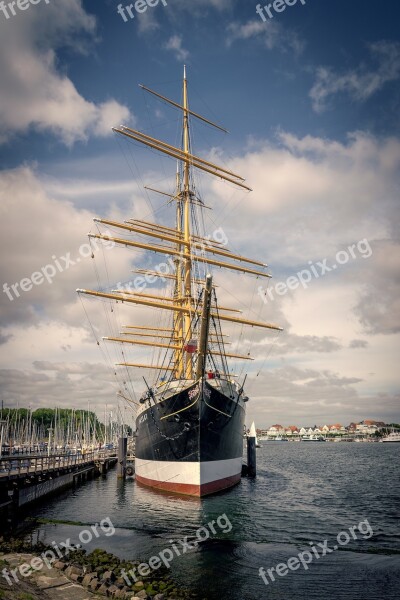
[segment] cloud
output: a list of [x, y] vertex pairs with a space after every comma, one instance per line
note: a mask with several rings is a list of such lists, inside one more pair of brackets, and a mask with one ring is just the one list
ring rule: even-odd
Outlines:
[[5, 406], [13, 406], [17, 397], [20, 406], [28, 407], [30, 405], [35, 409], [45, 407], [54, 407], [56, 399], [57, 406], [68, 408], [86, 408], [90, 402], [92, 410], [95, 403], [99, 407], [106, 403], [111, 406], [116, 403], [115, 387], [110, 379], [110, 375], [106, 366], [100, 363], [91, 364], [87, 363], [74, 364], [52, 365], [46, 364], [34, 363], [34, 369], [0, 369], [0, 380], [3, 391]]
[[[77, 209], [64, 197], [57, 200], [48, 192], [31, 167], [22, 167], [14, 170], [0, 172], [0, 206], [2, 226], [2, 235], [0, 239], [0, 250], [3, 257], [0, 302], [1, 321], [8, 324], [37, 324], [43, 319], [61, 318], [65, 322], [75, 323], [81, 310], [75, 291], [77, 287], [98, 286], [88, 245], [87, 232], [96, 230], [93, 221], [94, 214], [84, 209]], [[12, 292], [13, 301], [2, 291], [4, 283], [12, 286], [48, 265], [55, 265], [57, 258], [62, 268], [64, 264], [62, 257], [69, 253], [75, 264], [56, 273], [51, 284], [45, 281], [25, 293], [18, 287], [19, 298]], [[122, 249], [104, 249], [111, 267], [121, 281], [129, 276], [133, 255]], [[127, 187], [115, 181], [114, 194], [124, 201], [127, 195]], [[101, 270], [103, 251], [100, 243], [98, 252], [94, 249], [95, 258]], [[108, 209], [110, 216], [120, 217], [119, 211], [112, 205]], [[137, 198], [135, 210], [144, 210], [144, 202]], [[112, 193], [112, 185], [108, 181], [108, 192]], [[89, 184], [82, 189], [91, 189]]]
[[[267, 261], [276, 281], [283, 281], [311, 262], [335, 257], [335, 253], [364, 238], [369, 240], [374, 253], [367, 259], [360, 256], [326, 276], [314, 279], [307, 289], [298, 289], [265, 305], [256, 290], [262, 281], [213, 269], [220, 305], [242, 309], [246, 318], [276, 322], [286, 328], [281, 334], [223, 325], [233, 344], [227, 349], [256, 356], [255, 363], [230, 364], [240, 381], [248, 368], [249, 420], [253, 414], [260, 426], [275, 421], [311, 422], [373, 418], [394, 419], [397, 383], [396, 350], [398, 339], [399, 256], [396, 250], [397, 238], [400, 143], [396, 138], [379, 139], [356, 131], [344, 142], [280, 131], [275, 140], [251, 140], [240, 156], [229, 160], [229, 167], [245, 176], [255, 191], [245, 197], [230, 186], [203, 176], [200, 183], [206, 199], [215, 209], [204, 214], [207, 235], [222, 225], [233, 252]], [[99, 351], [108, 365], [106, 390], [141, 389], [140, 372], [115, 369], [115, 362], [158, 360], [158, 350], [151, 348], [144, 354], [139, 348], [102, 343], [101, 336], [119, 332], [118, 324], [152, 323], [154, 315], [145, 309], [84, 298], [83, 302], [93, 328], [94, 336], [74, 291], [76, 287], [96, 288], [127, 279], [134, 265], [151, 268], [163, 258], [114, 248], [107, 256], [108, 274], [102, 269], [97, 282], [91, 258], [57, 277], [52, 285], [32, 290], [13, 302], [1, 293], [3, 336], [12, 335], [0, 348], [8, 400], [18, 397], [44, 403], [53, 393], [53, 403], [66, 405], [68, 393], [75, 394], [77, 407], [89, 397], [103, 375], [96, 374], [91, 388], [89, 365], [99, 364]], [[31, 167], [1, 173], [0, 190], [3, 228], [2, 247], [4, 282], [19, 281], [56, 256], [71, 251], [74, 258], [94, 215], [76, 206], [81, 196], [86, 205], [103, 194], [105, 208], [111, 197], [115, 202], [107, 214], [117, 220], [132, 217], [165, 222], [164, 217], [156, 218], [142, 199], [130, 191], [129, 181], [97, 180], [98, 163], [91, 179], [72, 178], [70, 164], [63, 165], [68, 178], [40, 179]], [[85, 165], [78, 164], [76, 173], [86, 173]], [[99, 393], [99, 404], [106, 402], [106, 393]], [[101, 250], [94, 263], [103, 266]], [[154, 285], [150, 293], [161, 293], [160, 286]], [[57, 384], [66, 379], [66, 387]], [[33, 382], [28, 392], [27, 381]]]
[[331, 353], [340, 350], [342, 346], [338, 340], [329, 336], [324, 336], [308, 335], [302, 336], [286, 333], [283, 335], [278, 337], [275, 343], [274, 350], [274, 355], [277, 356], [291, 353], [292, 354], [299, 352], [304, 353], [316, 352], [319, 353]]
[[[231, 169], [245, 176], [254, 191], [244, 198], [230, 186], [216, 181], [211, 184], [213, 193], [218, 195], [218, 208], [214, 220], [224, 222], [224, 231], [235, 251], [244, 255], [262, 257], [269, 265], [273, 278], [270, 287], [325, 259], [331, 264], [336, 263], [336, 255], [363, 240], [369, 242], [372, 252], [371, 257], [356, 251], [356, 258], [318, 278], [313, 278], [306, 290], [289, 291], [283, 298], [276, 293], [273, 301], [267, 303], [266, 314], [272, 314], [278, 305], [284, 313], [284, 321], [278, 320], [292, 334], [337, 337], [339, 343], [345, 346], [362, 335], [394, 335], [398, 330], [400, 322], [398, 301], [400, 297], [398, 223], [400, 217], [398, 200], [400, 155], [400, 140], [390, 137], [381, 139], [359, 132], [353, 132], [344, 143], [314, 136], [299, 137], [281, 130], [277, 135], [277, 143], [251, 141], [243, 157], [230, 162]], [[371, 353], [374, 345], [371, 339], [367, 339]]]
[[357, 339], [355, 339], [351, 341], [349, 345], [350, 348], [367, 348], [368, 346], [368, 342], [365, 340]]
[[316, 80], [310, 92], [313, 108], [316, 112], [320, 113], [327, 109], [329, 99], [338, 94], [346, 95], [357, 102], [364, 102], [382, 89], [386, 84], [398, 80], [400, 76], [400, 43], [396, 42], [381, 41], [368, 45], [373, 64], [369, 68], [363, 64], [354, 69], [340, 74], [327, 67], [319, 67], [316, 72]]
[[9, 341], [12, 337], [12, 334], [10, 334], [6, 335], [1, 332], [0, 333], [0, 345], [4, 344]]
[[356, 306], [355, 311], [364, 327], [366, 332], [373, 334], [381, 333], [388, 334], [400, 333], [400, 240], [385, 240], [376, 245], [373, 260], [374, 277], [370, 280], [365, 281], [361, 295]]
[[152, 33], [161, 28], [157, 20], [155, 10], [147, 10], [143, 13], [137, 13], [138, 21], [137, 20], [138, 25], [139, 33], [145, 35]]
[[[191, 19], [206, 19], [210, 17], [210, 9], [220, 13], [232, 10], [237, 2], [237, 0], [189, 0], [169, 0], [168, 7], [165, 11], [148, 10], [137, 16], [138, 29], [140, 34], [145, 35], [150, 35], [161, 29], [161, 25], [156, 16], [165, 17], [175, 28], [178, 23], [181, 27], [185, 13], [189, 13]], [[179, 58], [179, 60], [187, 60], [184, 58]]]
[[168, 50], [173, 51], [177, 60], [184, 61], [188, 59], [190, 54], [187, 50], [182, 47], [182, 36], [177, 35], [173, 35], [173, 36], [169, 38], [164, 47]]
[[[331, 370], [321, 371], [287, 365], [283, 368], [269, 370], [268, 377], [263, 377], [264, 393], [255, 396], [250, 387], [251, 401], [248, 408], [252, 415], [257, 415], [257, 426], [261, 427], [270, 426], [273, 422], [278, 422], [284, 425], [295, 424], [299, 426], [319, 424], [319, 425], [338, 420], [345, 424], [353, 420], [357, 422], [365, 418], [382, 419], [387, 422], [391, 422], [393, 418], [398, 412], [399, 394], [377, 394], [361, 395], [355, 390], [355, 386], [359, 382], [359, 378], [343, 377]], [[276, 415], [281, 415], [277, 420]]]
[[31, 129], [41, 132], [50, 132], [60, 138], [63, 143], [70, 145], [79, 140], [84, 141], [91, 136], [103, 136], [111, 134], [111, 127], [130, 117], [129, 109], [112, 98], [98, 103], [84, 98], [79, 92], [72, 81], [62, 70], [57, 53], [58, 48], [65, 47], [71, 48], [75, 52], [88, 52], [88, 44], [95, 42], [96, 20], [83, 9], [81, 0], [69, 0], [69, 2], [36, 5], [19, 18], [0, 20], [0, 71], [2, 75], [2, 93], [0, 99], [0, 143], [5, 143], [15, 134], [27, 132]]
[[269, 50], [276, 48], [283, 50], [292, 50], [296, 55], [301, 54], [304, 48], [304, 43], [296, 33], [292, 31], [286, 30], [277, 22], [269, 21], [265, 23], [261, 21], [251, 20], [244, 24], [235, 22], [231, 22], [226, 29], [228, 33], [227, 42], [228, 47], [237, 41], [253, 39], [261, 43]]
[[[232, 340], [240, 340], [235, 349], [256, 357], [256, 362], [249, 365], [248, 385], [250, 420], [253, 416], [259, 424], [295, 420], [300, 424], [329, 420], [360, 420], [367, 415], [390, 420], [395, 419], [397, 395], [390, 392], [397, 389], [396, 349], [398, 342], [399, 309], [397, 300], [400, 296], [399, 267], [397, 249], [399, 210], [398, 200], [400, 155], [400, 140], [391, 137], [380, 139], [361, 132], [350, 133], [344, 142], [313, 136], [300, 137], [279, 130], [275, 142], [250, 140], [243, 157], [228, 161], [229, 168], [245, 176], [254, 191], [246, 196], [221, 182], [211, 182], [207, 202], [215, 207], [214, 222], [222, 223], [231, 248], [237, 253], [265, 260], [273, 277], [270, 287], [327, 258], [332, 265], [337, 253], [362, 240], [371, 242], [372, 255], [365, 259], [359, 252], [356, 258], [321, 277], [313, 279], [307, 289], [300, 288], [265, 304], [259, 296], [232, 275], [225, 278], [216, 272], [216, 282], [227, 306], [236, 305], [250, 318], [276, 322], [286, 329], [277, 336], [251, 331], [230, 333]], [[213, 153], [226, 164], [226, 157], [220, 152]], [[259, 279], [256, 286], [266, 283]], [[376, 405], [381, 397], [384, 403]]]
[[[263, 249], [276, 277], [280, 276], [277, 264], [294, 273], [301, 268], [307, 268], [309, 260], [319, 261], [326, 257], [334, 259], [336, 252], [350, 244], [365, 238], [371, 241], [396, 237], [396, 218], [400, 215], [396, 191], [399, 185], [400, 141], [394, 138], [380, 140], [360, 132], [351, 133], [344, 143], [312, 136], [298, 137], [286, 132], [278, 132], [277, 144], [263, 142], [249, 149], [242, 158], [231, 161], [230, 167], [244, 176], [253, 189], [244, 203], [239, 201], [232, 206], [232, 187], [219, 182], [212, 183], [214, 191], [220, 195], [217, 218], [225, 217], [228, 211], [237, 231], [230, 233], [230, 220], [226, 224], [226, 234], [238, 244], [242, 237], [253, 255], [260, 255]], [[265, 226], [268, 222], [268, 237], [265, 243]], [[362, 259], [357, 263], [357, 268], [368, 262]], [[282, 235], [286, 241], [282, 245]]]

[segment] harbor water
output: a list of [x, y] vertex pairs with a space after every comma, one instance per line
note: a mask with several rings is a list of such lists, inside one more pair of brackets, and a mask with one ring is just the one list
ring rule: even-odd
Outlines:
[[[85, 545], [88, 550], [100, 546], [122, 558], [148, 560], [173, 544], [182, 549], [181, 540], [196, 540], [197, 531], [213, 520], [215, 533], [209, 530], [209, 538], [171, 560], [171, 573], [177, 584], [195, 591], [199, 597], [211, 600], [306, 599], [364, 600], [373, 599], [397, 600], [400, 596], [400, 509], [399, 472], [400, 444], [378, 444], [332, 443], [318, 444], [263, 442], [257, 452], [257, 479], [243, 479], [239, 485], [229, 491], [200, 500], [158, 493], [138, 485], [134, 480], [118, 481], [115, 471], [41, 504], [31, 510], [31, 516], [51, 521], [37, 526], [29, 535], [44, 542], [63, 542], [69, 538], [76, 543], [83, 527], [109, 518], [116, 529], [114, 534], [100, 537]], [[267, 571], [306, 551], [304, 562], [297, 569], [279, 568], [280, 574], [272, 569], [273, 581]], [[264, 579], [260, 576], [260, 567], [267, 573]], [[311, 552], [312, 548], [319, 549], [319, 557]]]

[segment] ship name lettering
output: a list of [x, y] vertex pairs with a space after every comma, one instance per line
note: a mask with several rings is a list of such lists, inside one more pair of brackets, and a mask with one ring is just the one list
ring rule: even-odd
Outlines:
[[189, 389], [188, 395], [189, 399], [193, 399], [198, 393], [199, 392], [199, 388], [197, 385], [196, 387], [190, 390]]

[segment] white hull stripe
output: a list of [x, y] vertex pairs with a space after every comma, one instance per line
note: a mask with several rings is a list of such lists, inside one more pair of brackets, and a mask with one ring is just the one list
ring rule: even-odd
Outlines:
[[136, 458], [135, 461], [135, 471], [137, 475], [154, 481], [193, 485], [202, 485], [240, 474], [242, 466], [242, 457], [237, 458], [217, 461], [198, 462], [166, 461], [148, 461]]

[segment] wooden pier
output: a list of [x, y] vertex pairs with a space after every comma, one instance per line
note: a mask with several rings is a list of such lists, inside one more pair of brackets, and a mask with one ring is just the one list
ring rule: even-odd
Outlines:
[[17, 456], [9, 456], [0, 458], [0, 512], [9, 513], [54, 493], [100, 475], [106, 475], [109, 469], [117, 464], [117, 458], [114, 452], [90, 451], [84, 454], [71, 454], [63, 453], [47, 455], [41, 454], [36, 454]]

